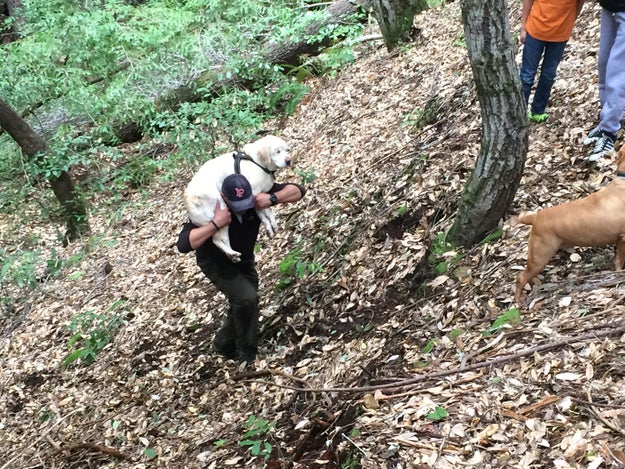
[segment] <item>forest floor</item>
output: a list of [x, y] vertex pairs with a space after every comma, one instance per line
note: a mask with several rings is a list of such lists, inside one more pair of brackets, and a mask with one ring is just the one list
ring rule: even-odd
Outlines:
[[[531, 467], [588, 468], [625, 466], [625, 277], [612, 270], [613, 246], [560, 252], [525, 293], [528, 305], [516, 307], [512, 287], [525, 262], [528, 228], [502, 220], [502, 233], [466, 252], [446, 249], [442, 234], [452, 225], [460, 194], [480, 152], [480, 113], [465, 46], [458, 1], [417, 16], [415, 42], [390, 55], [378, 41], [361, 44], [357, 61], [333, 78], [310, 79], [311, 91], [292, 117], [274, 125], [291, 145], [297, 167], [278, 175], [279, 180], [307, 181], [308, 193], [300, 203], [277, 207], [282, 230], [273, 240], [261, 235], [257, 260], [261, 281], [261, 341], [258, 361], [245, 369], [212, 353], [210, 342], [225, 313], [225, 300], [199, 272], [193, 255], [179, 255], [174, 244], [185, 214], [181, 195], [193, 172], [191, 168], [172, 181], [127, 194], [127, 204], [110, 209], [103, 203], [91, 217], [93, 237], [61, 249], [45, 224], [20, 225], [5, 215], [2, 231], [38, 241], [42, 250], [55, 248], [59, 258], [76, 261], [57, 278], [43, 280], [21, 308], [4, 313], [0, 328], [0, 468], [222, 468], [227, 467], [308, 468]], [[524, 176], [509, 215], [570, 200], [598, 190], [614, 177], [613, 160], [588, 165], [582, 140], [597, 118], [596, 64], [599, 33], [599, 6], [591, 1], [584, 8], [562, 62], [545, 124], [533, 124]], [[62, 365], [72, 350], [98, 351], [97, 339], [112, 338], [89, 365], [80, 361]], [[520, 2], [512, 3], [511, 29], [517, 33]], [[72, 326], [92, 332], [72, 345]], [[431, 117], [422, 112], [436, 95], [439, 107]]]

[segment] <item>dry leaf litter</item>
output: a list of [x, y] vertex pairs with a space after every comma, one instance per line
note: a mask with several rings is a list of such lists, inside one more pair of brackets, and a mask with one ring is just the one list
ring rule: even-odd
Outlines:
[[[528, 229], [502, 220], [502, 237], [464, 251], [445, 253], [453, 267], [436, 275], [429, 263], [439, 236], [452, 224], [457, 202], [480, 148], [480, 113], [463, 38], [459, 5], [455, 2], [416, 17], [416, 42], [391, 54], [377, 41], [359, 45], [357, 61], [335, 77], [309, 80], [310, 94], [279, 130], [297, 156], [297, 167], [278, 179], [299, 181], [301, 173], [316, 176], [302, 202], [277, 208], [282, 230], [274, 240], [261, 235], [258, 259], [262, 293], [261, 350], [257, 363], [247, 369], [213, 354], [209, 343], [225, 312], [225, 301], [196, 268], [193, 255], [179, 255], [174, 246], [185, 213], [180, 197], [193, 169], [146, 192], [128, 193], [124, 207], [107, 207], [104, 196], [92, 218], [93, 238], [61, 248], [48, 225], [21, 227], [23, 240], [36, 233], [41, 251], [56, 249], [60, 257], [80, 256], [81, 261], [59, 278], [43, 281], [23, 305], [4, 314], [0, 347], [0, 468], [215, 468], [234, 467], [303, 468], [538, 467], [577, 468], [622, 467], [625, 463], [624, 276], [612, 271], [613, 247], [561, 251], [540, 275], [518, 320], [494, 329], [494, 321], [513, 307], [512, 286], [525, 261]], [[509, 215], [581, 197], [601, 187], [614, 177], [610, 160], [588, 167], [582, 140], [597, 118], [596, 60], [599, 32], [599, 6], [587, 2], [561, 64], [546, 124], [532, 125], [525, 175]], [[122, 326], [92, 364], [65, 366], [72, 319], [83, 312], [104, 313], [123, 311]], [[271, 445], [270, 455], [254, 455], [242, 441], [250, 416], [275, 425], [267, 432], [252, 438]], [[305, 269], [281, 290], [280, 262], [291, 253]], [[419, 128], [414, 121], [437, 97], [435, 118]], [[519, 1], [511, 4], [511, 27], [518, 32]], [[16, 220], [4, 219], [5, 242]]]

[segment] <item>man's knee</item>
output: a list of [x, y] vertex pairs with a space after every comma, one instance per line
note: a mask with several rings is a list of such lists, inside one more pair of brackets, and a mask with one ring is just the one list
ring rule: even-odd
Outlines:
[[254, 309], [258, 307], [259, 299], [258, 293], [254, 291], [247, 292], [243, 292], [235, 297], [230, 299], [233, 306], [237, 309], [242, 309], [249, 310]]

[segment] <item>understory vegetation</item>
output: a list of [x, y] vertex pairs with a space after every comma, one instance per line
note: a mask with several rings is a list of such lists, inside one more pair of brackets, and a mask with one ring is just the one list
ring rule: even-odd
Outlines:
[[[0, 71], [0, 96], [50, 143], [51, 153], [44, 158], [27, 159], [7, 133], [0, 134], [0, 213], [15, 229], [4, 228], [0, 248], [0, 300], [6, 307], [21, 299], [10, 296], [5, 284], [34, 289], [42, 275], [52, 275], [71, 260], [55, 259], [55, 253], [35, 249], [41, 240], [25, 238], [18, 243], [10, 242], [19, 232], [20, 220], [50, 222], [54, 243], [62, 238], [58, 206], [45, 181], [69, 170], [76, 180], [78, 193], [89, 205], [91, 213], [114, 208], [122, 212], [127, 193], [152, 184], [169, 180], [183, 168], [196, 168], [209, 157], [252, 139], [259, 132], [276, 130], [263, 128], [269, 119], [290, 115], [307, 92], [305, 77], [333, 73], [355, 58], [349, 40], [362, 34], [362, 16], [316, 36], [306, 36], [306, 28], [326, 17], [324, 2], [191, 0], [77, 2], [28, 0], [24, 2], [24, 20], [20, 23], [21, 39], [3, 46], [3, 65]], [[344, 39], [317, 56], [304, 58], [298, 66], [269, 64], [262, 54], [267, 45], [290, 41], [318, 42], [328, 37]], [[129, 124], [138, 143], [131, 152], [126, 151], [119, 130]], [[20, 213], [22, 217], [11, 220], [11, 215]], [[8, 18], [5, 27], [15, 20]]]

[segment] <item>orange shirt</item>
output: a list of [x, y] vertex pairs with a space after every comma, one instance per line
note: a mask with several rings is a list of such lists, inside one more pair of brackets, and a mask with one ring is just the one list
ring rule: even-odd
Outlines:
[[577, 0], [535, 0], [532, 6], [527, 19], [525, 27], [527, 32], [536, 39], [551, 42], [561, 42], [566, 41], [570, 38], [576, 17], [577, 7]]

